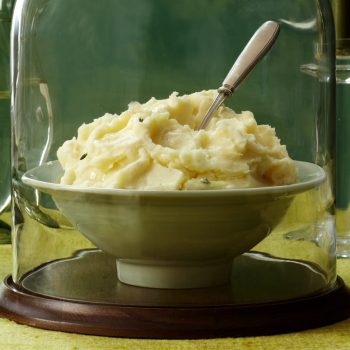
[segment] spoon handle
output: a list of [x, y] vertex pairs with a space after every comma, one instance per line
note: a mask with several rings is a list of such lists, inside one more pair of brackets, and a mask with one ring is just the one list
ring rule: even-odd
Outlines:
[[219, 94], [209, 109], [199, 125], [198, 129], [204, 129], [208, 124], [212, 116], [220, 106], [227, 96], [231, 95], [234, 91], [246, 77], [264, 55], [267, 53], [274, 43], [279, 33], [279, 23], [272, 21], [267, 21], [258, 29], [249, 41], [233, 65], [231, 69], [218, 90]]
[[279, 33], [279, 23], [272, 21], [267, 21], [258, 29], [249, 41], [233, 65], [223, 82], [221, 88], [219, 88], [219, 92], [224, 92], [227, 94], [231, 94], [240, 84], [259, 61], [270, 49], [274, 43]]

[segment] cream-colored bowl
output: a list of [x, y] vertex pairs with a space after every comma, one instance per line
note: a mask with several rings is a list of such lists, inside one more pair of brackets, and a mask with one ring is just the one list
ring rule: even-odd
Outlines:
[[122, 282], [139, 286], [159, 288], [190, 288], [219, 285], [229, 282], [233, 259], [253, 247], [267, 236], [284, 215], [294, 195], [320, 185], [325, 179], [325, 174], [322, 168], [312, 163], [296, 162], [299, 173], [299, 180], [296, 184], [279, 186], [223, 190], [197, 191], [152, 191], [117, 189], [84, 188], [76, 186], [62, 185], [58, 183], [63, 171], [59, 163], [56, 161], [47, 163], [29, 171], [22, 177], [24, 183], [51, 195], [58, 207], [77, 229], [99, 248], [117, 258], [117, 267], [118, 277]]

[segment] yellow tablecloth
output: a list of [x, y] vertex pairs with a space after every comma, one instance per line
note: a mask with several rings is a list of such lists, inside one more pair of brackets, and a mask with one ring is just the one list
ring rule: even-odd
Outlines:
[[[276, 349], [280, 350], [285, 349], [291, 350], [295, 349], [310, 350], [350, 350], [350, 319], [330, 326], [301, 332], [274, 336], [239, 338], [231, 338], [200, 340], [152, 340], [132, 339], [112, 338], [80, 335], [43, 330], [17, 324], [11, 321], [0, 318], [0, 350], [7, 350], [91, 350], [100, 349], [104, 350], [121, 349], [148, 349], [152, 350], [163, 349], [172, 349], [176, 350], [189, 349], [199, 349], [203, 350], [218, 349], [242, 350], [249, 349], [260, 350], [265, 349], [272, 350]], [[0, 245], [0, 279], [11, 272], [11, 245]], [[350, 286], [350, 260], [338, 260], [338, 273]]]

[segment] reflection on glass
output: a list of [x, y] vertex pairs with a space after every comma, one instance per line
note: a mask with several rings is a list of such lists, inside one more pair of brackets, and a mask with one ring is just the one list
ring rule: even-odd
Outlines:
[[350, 43], [350, 39], [344, 39], [337, 42], [340, 49], [337, 50], [337, 59], [336, 63], [337, 83], [336, 91], [337, 95], [337, 140], [336, 178], [337, 182], [336, 193], [336, 223], [337, 245], [337, 255], [340, 257], [350, 258], [350, 155], [349, 151], [350, 147], [350, 61], [350, 53], [348, 48]]

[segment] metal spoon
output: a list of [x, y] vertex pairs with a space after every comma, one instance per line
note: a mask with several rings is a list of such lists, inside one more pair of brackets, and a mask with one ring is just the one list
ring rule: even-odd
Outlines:
[[198, 129], [204, 129], [208, 124], [212, 116], [227, 97], [231, 95], [233, 92], [242, 82], [259, 61], [270, 49], [274, 43], [279, 33], [279, 23], [272, 21], [267, 21], [258, 29], [247, 44], [244, 49], [235, 62], [223, 82], [221, 87], [218, 90], [219, 93], [204, 117]]

